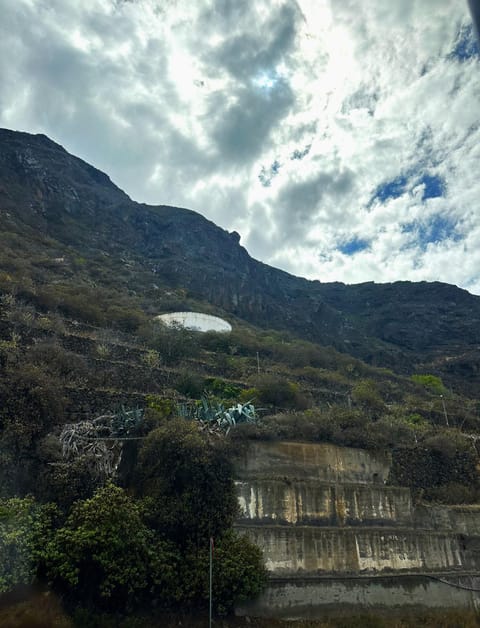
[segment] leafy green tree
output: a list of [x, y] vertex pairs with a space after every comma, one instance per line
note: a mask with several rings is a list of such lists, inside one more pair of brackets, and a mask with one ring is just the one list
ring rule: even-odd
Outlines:
[[[233, 611], [235, 604], [240, 603], [257, 596], [265, 586], [267, 575], [261, 550], [246, 537], [229, 530], [215, 541], [213, 556], [213, 602], [216, 613], [223, 615]], [[199, 548], [191, 548], [186, 554], [180, 565], [180, 576], [182, 583], [182, 603], [187, 606], [204, 607], [208, 604], [209, 596], [209, 544]]]
[[44, 556], [47, 572], [54, 586], [65, 592], [81, 603], [99, 608], [121, 610], [132, 606], [146, 595], [157, 592], [164, 601], [170, 601], [174, 596], [174, 588], [176, 557], [174, 549], [166, 542], [159, 539], [144, 522], [142, 506], [127, 495], [123, 489], [111, 484], [98, 490], [92, 498], [75, 504], [65, 522], [55, 533], [52, 539], [47, 543]]
[[140, 496], [149, 498], [151, 520], [154, 526], [180, 545], [191, 543], [197, 546], [207, 543], [209, 537], [219, 535], [231, 526], [237, 513], [238, 507], [233, 478], [233, 469], [224, 446], [220, 441], [213, 443], [200, 433], [196, 424], [184, 419], [175, 419], [151, 432], [146, 439], [140, 451], [135, 475], [134, 486]]
[[222, 441], [209, 441], [198, 429], [195, 423], [181, 419], [175, 419], [150, 433], [140, 451], [136, 472], [135, 487], [144, 498], [149, 512], [149, 520], [158, 533], [164, 535], [176, 544], [180, 559], [178, 564], [176, 598], [184, 607], [204, 607], [208, 600], [208, 552], [210, 536], [215, 539], [214, 579], [215, 605], [218, 613], [230, 612], [235, 602], [255, 596], [263, 587], [265, 575], [261, 551], [246, 538], [237, 536], [231, 529], [238, 509], [238, 505], [233, 480], [233, 469]]
[[38, 565], [43, 544], [52, 533], [52, 519], [56, 509], [51, 505], [39, 505], [32, 496], [21, 499], [15, 498], [0, 501], [0, 593], [5, 593], [20, 585], [28, 585], [33, 583], [37, 575]]

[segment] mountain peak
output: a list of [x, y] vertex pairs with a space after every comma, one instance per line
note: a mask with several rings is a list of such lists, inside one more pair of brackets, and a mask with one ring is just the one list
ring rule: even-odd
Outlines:
[[[107, 258], [119, 285], [137, 293], [159, 283], [169, 288], [180, 289], [224, 313], [229, 313], [262, 327], [287, 330], [299, 336], [349, 353], [378, 365], [409, 369], [415, 364], [447, 356], [451, 358], [477, 349], [480, 342], [480, 298], [447, 284], [403, 282], [388, 284], [365, 283], [351, 286], [338, 283], [322, 283], [299, 278], [252, 259], [239, 242], [240, 236], [235, 232], [229, 233], [195, 212], [181, 208], [138, 204], [113, 184], [107, 175], [68, 152], [44, 135], [34, 135], [2, 129], [0, 133], [0, 228], [6, 233], [15, 234], [15, 241], [26, 250], [35, 249], [38, 257], [48, 257], [47, 247], [55, 243], [58, 251], [72, 250], [81, 259]], [[97, 284], [102, 275], [95, 266], [94, 274], [87, 279]]]

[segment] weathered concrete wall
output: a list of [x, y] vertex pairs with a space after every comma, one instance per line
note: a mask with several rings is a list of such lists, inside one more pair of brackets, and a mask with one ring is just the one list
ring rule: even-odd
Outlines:
[[[254, 443], [237, 468], [237, 488], [241, 513], [236, 526], [261, 548], [272, 579], [263, 595], [255, 602], [237, 611], [241, 614], [261, 615], [293, 619], [321, 617], [325, 612], [356, 612], [368, 610], [447, 608], [480, 608], [480, 593], [469, 589], [480, 589], [480, 505], [460, 507], [423, 505], [413, 508], [409, 489], [384, 485], [389, 472], [390, 460], [385, 456], [374, 456], [365, 451], [328, 445], [286, 442], [282, 443]], [[440, 582], [442, 578], [451, 581], [451, 585]]]
[[459, 534], [471, 536], [480, 536], [480, 505], [451, 506], [441, 505], [431, 505], [423, 504], [416, 507], [414, 513], [414, 525], [419, 528], [442, 530], [447, 530]]
[[393, 530], [369, 528], [326, 528], [311, 526], [246, 526], [238, 528], [262, 549], [268, 570], [275, 576], [292, 576], [323, 573], [350, 573], [392, 571], [428, 571], [467, 568], [474, 566], [465, 554], [457, 537], [446, 534], [405, 529]]
[[387, 456], [373, 455], [365, 451], [358, 449], [339, 447], [329, 444], [323, 444], [290, 442], [252, 443], [244, 457], [237, 466], [237, 474], [239, 478], [259, 477], [295, 479], [309, 479], [327, 482], [334, 482], [372, 484], [384, 484], [388, 476], [391, 462]]
[[329, 484], [310, 481], [252, 479], [236, 482], [241, 514], [238, 520], [244, 523], [248, 522], [286, 524], [347, 525], [380, 525], [399, 526], [412, 525], [412, 510], [410, 490], [406, 488], [356, 484]]
[[468, 589], [480, 589], [480, 577], [455, 577], [448, 573], [439, 577], [457, 586], [453, 586], [423, 576], [395, 577], [391, 578], [379, 577], [355, 579], [336, 578], [331, 580], [317, 579], [284, 581], [280, 580], [270, 582], [265, 592], [256, 600], [237, 609], [238, 614], [260, 616], [275, 617], [292, 620], [303, 619], [319, 619], [328, 614], [358, 613], [360, 609], [371, 612], [414, 611], [422, 611], [439, 608], [463, 608], [478, 609], [480, 605], [480, 593]]

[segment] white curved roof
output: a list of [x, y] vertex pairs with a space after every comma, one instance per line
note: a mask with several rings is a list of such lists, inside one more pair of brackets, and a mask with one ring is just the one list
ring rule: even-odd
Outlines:
[[211, 331], [228, 333], [232, 331], [232, 326], [226, 321], [218, 317], [202, 313], [192, 312], [175, 312], [157, 316], [156, 318], [168, 325], [179, 325], [191, 330], [203, 332]]

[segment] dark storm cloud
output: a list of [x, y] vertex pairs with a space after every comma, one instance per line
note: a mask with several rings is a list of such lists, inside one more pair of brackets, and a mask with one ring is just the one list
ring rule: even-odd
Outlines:
[[[154, 31], [147, 34], [136, 21], [142, 3], [116, 3], [113, 13], [91, 5], [90, 9], [53, 0], [50, 5], [11, 7], [2, 14], [5, 35], [0, 43], [0, 71], [10, 96], [0, 93], [0, 105], [12, 106], [11, 93], [25, 96], [25, 127], [46, 133], [100, 168], [106, 170], [135, 196], [145, 197], [146, 181], [155, 174], [158, 186], [165, 180], [172, 190], [187, 189], [192, 180], [241, 164], [247, 168], [268, 145], [271, 132], [288, 113], [295, 99], [288, 82], [276, 73], [276, 66], [293, 50], [297, 20], [300, 14], [294, 5], [281, 5], [259, 13], [259, 3], [246, 6], [227, 0], [219, 0], [209, 5], [192, 29], [189, 45], [198, 51], [197, 56], [205, 73], [200, 84], [208, 86], [209, 77], [221, 74], [222, 82], [229, 81], [225, 89], [206, 91], [207, 113], [201, 120], [204, 136], [209, 142], [209, 151], [200, 149], [197, 136], [186, 128], [180, 129], [172, 120], [171, 114], [189, 116], [188, 106], [180, 100], [174, 76], [168, 70], [170, 48], [166, 39]], [[261, 72], [272, 72], [272, 85], [265, 89], [255, 84], [254, 79]], [[86, 49], [74, 44], [72, 37], [75, 32], [87, 35]], [[211, 35], [222, 34], [221, 42], [209, 45], [203, 36], [205, 31]], [[11, 65], [9, 52], [15, 55], [15, 65]], [[116, 54], [123, 45], [127, 52]]]

